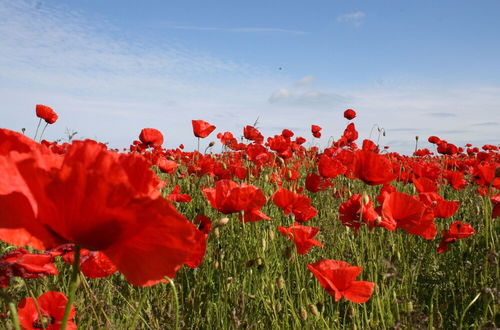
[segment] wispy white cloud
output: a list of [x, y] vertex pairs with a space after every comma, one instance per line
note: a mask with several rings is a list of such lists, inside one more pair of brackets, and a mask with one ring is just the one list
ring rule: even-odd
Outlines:
[[301, 78], [293, 84], [296, 86], [300, 86], [298, 87], [310, 85], [316, 80], [316, 77], [312, 75], [308, 75]]
[[298, 35], [306, 35], [307, 32], [300, 30], [289, 29], [268, 27], [214, 27], [204, 26], [182, 25], [165, 25], [166, 28], [182, 30], [203, 31], [229, 32], [238, 33], [276, 33]]
[[348, 101], [349, 97], [330, 92], [323, 92], [315, 89], [313, 85], [316, 79], [317, 78], [311, 75], [307, 75], [292, 83], [290, 86], [277, 89], [273, 92], [268, 99], [269, 103], [274, 104], [278, 104], [292, 106], [303, 106], [326, 107], [330, 107], [333, 105], [338, 105]]
[[349, 13], [337, 16], [337, 22], [340, 23], [347, 23], [352, 24], [357, 27], [361, 26], [364, 22], [366, 15], [364, 12], [360, 11], [356, 11], [356, 12]]

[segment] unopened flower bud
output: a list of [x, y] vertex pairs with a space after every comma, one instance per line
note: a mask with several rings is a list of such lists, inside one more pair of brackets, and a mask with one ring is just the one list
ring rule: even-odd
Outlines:
[[220, 219], [216, 222], [216, 227], [222, 227], [226, 225], [229, 221], [229, 218], [225, 217]]
[[309, 307], [310, 312], [314, 315], [317, 316], [321, 315], [320, 314], [320, 311], [319, 313], [317, 306], [314, 304], [310, 304]]
[[300, 316], [303, 320], [307, 320], [308, 315], [307, 310], [303, 307], [301, 307], [300, 310]]
[[275, 234], [274, 230], [270, 230], [268, 234], [269, 234], [269, 237], [272, 242], [275, 238]]
[[370, 199], [368, 194], [367, 193], [363, 193], [363, 204], [366, 205], [370, 202]]
[[280, 290], [284, 288], [285, 286], [285, 281], [283, 277], [284, 276], [280, 276], [277, 281], [277, 286], [279, 290], [280, 288]]

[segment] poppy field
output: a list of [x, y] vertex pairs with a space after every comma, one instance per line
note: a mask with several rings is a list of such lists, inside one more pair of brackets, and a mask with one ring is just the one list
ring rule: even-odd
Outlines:
[[43, 141], [44, 130], [57, 122], [58, 114], [49, 106], [37, 105], [38, 127], [33, 137], [1, 127], [0, 133], [0, 329], [331, 329], [498, 328], [500, 299], [498, 235], [500, 211], [500, 153], [498, 145], [455, 145], [436, 136], [427, 137], [434, 149], [416, 149], [412, 155], [401, 155], [368, 139], [360, 141], [356, 125], [357, 111], [348, 108], [344, 113], [345, 130], [326, 147], [319, 147], [314, 139], [331, 133], [319, 123], [311, 123], [310, 136], [301, 137], [285, 127], [279, 135], [264, 137], [256, 126], [245, 126], [241, 132], [218, 132], [213, 124], [200, 120], [191, 121], [198, 150], [163, 149], [164, 134], [156, 128], [143, 128], [128, 149], [116, 150], [94, 140]]

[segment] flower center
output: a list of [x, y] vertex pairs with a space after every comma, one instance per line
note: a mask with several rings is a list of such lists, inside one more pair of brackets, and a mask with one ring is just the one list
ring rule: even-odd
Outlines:
[[38, 329], [46, 329], [47, 327], [55, 322], [55, 319], [49, 315], [42, 315], [42, 317], [34, 322], [33, 323], [33, 328]]

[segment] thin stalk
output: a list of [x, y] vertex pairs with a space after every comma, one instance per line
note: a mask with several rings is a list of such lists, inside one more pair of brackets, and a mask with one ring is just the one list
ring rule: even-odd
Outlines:
[[176, 311], [175, 322], [175, 330], [178, 330], [179, 328], [179, 305], [177, 291], [174, 284], [173, 280], [168, 277], [165, 277], [168, 281], [173, 291], [174, 298]]
[[17, 310], [13, 302], [10, 301], [8, 304], [12, 317], [12, 318], [14, 325], [14, 329], [17, 330], [21, 330], [18, 317]]
[[79, 274], [80, 270], [80, 247], [75, 245], [74, 254], [74, 260], [73, 264], [69, 287], [69, 291], [68, 300], [65, 309], [64, 315], [61, 324], [61, 330], [65, 330], [67, 326], [68, 319], [75, 296], [76, 289], [78, 285]]
[[40, 309], [38, 304], [37, 297], [35, 297], [33, 293], [29, 287], [27, 281], [23, 277], [23, 281], [29, 296], [33, 299], [38, 316], [38, 319], [42, 324], [43, 320], [43, 316]]
[[147, 290], [146, 288], [141, 291], [140, 301], [135, 311], [134, 316], [132, 322], [132, 326], [131, 324], [130, 329], [135, 329], [136, 324], [139, 318], [140, 312], [141, 310], [146, 297], [146, 293], [145, 290]]
[[42, 119], [40, 118], [36, 129], [35, 136], [34, 134], [33, 140], [36, 140], [36, 135], [37, 137], [38, 132], [41, 122]]
[[47, 122], [43, 129], [39, 138], [40, 142], [42, 139], [42, 137], [46, 128], [48, 125], [48, 124]]

